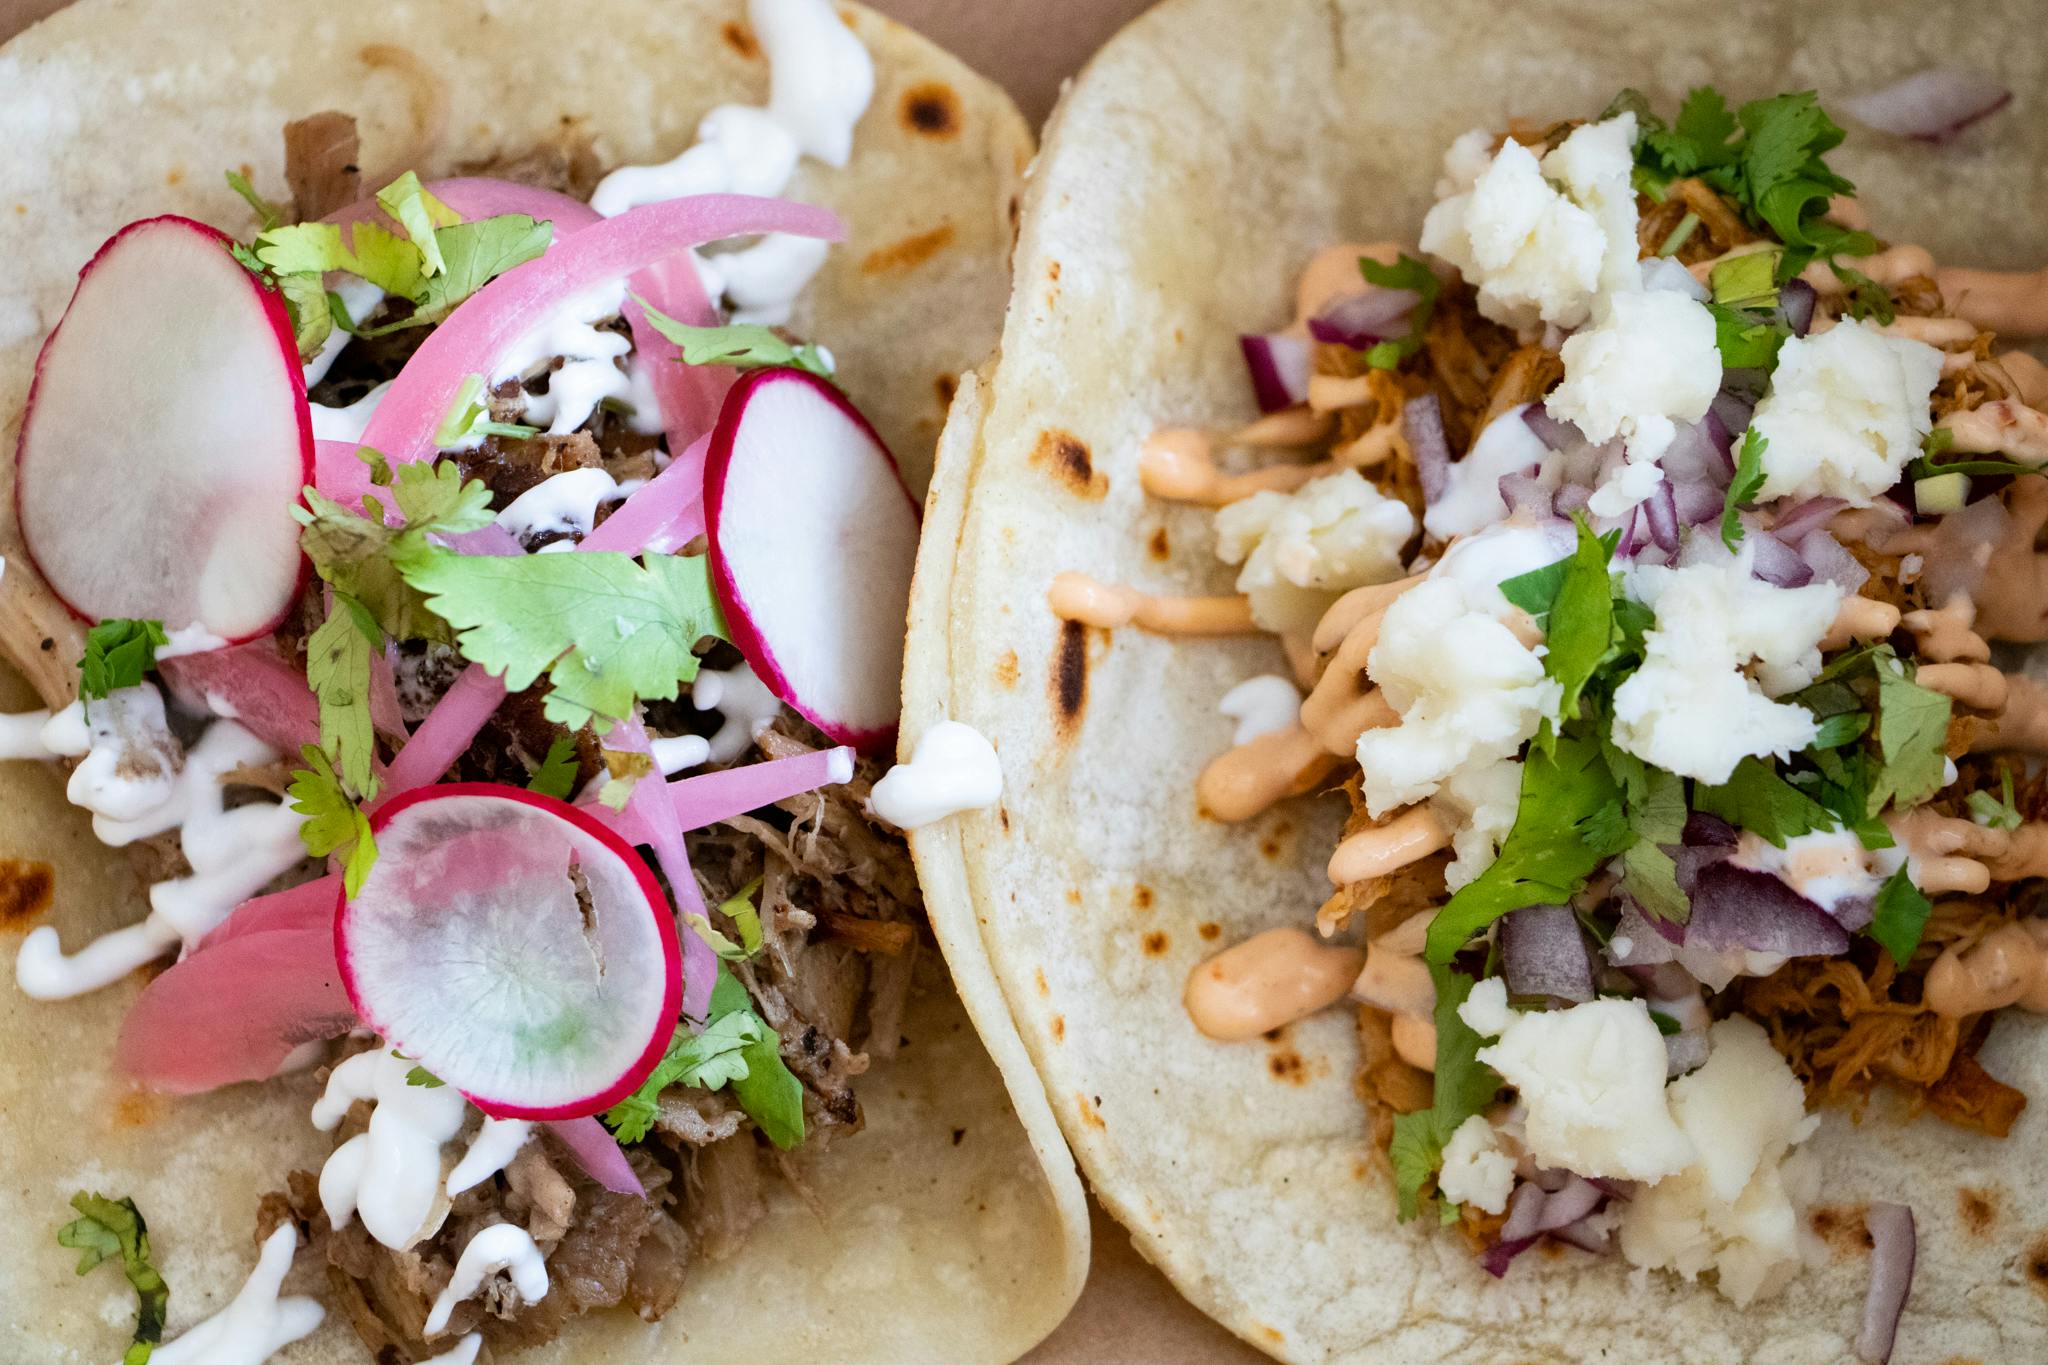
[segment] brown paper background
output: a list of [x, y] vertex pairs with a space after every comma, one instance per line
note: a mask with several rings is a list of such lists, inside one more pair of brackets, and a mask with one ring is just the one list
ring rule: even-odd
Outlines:
[[[1120, 1226], [1095, 1209], [1092, 1273], [1082, 1299], [1062, 1326], [1026, 1359], [1033, 1365], [1192, 1365], [1196, 1362], [1250, 1362], [1264, 1359], [1184, 1303], [1163, 1277], [1140, 1258]], [[1061, 82], [1128, 19], [1148, 6], [1151, 0], [867, 0], [871, 5], [919, 29], [1007, 87], [1033, 124], [1041, 123], [1056, 99]], [[0, 42], [60, 7], [66, 0], [0, 0]]]

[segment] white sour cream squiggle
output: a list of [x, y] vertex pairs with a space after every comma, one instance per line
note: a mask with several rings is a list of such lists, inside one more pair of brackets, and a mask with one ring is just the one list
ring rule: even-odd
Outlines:
[[263, 1244], [256, 1267], [234, 1299], [223, 1311], [197, 1324], [172, 1341], [156, 1346], [150, 1357], [154, 1365], [261, 1365], [285, 1346], [312, 1333], [324, 1319], [325, 1310], [316, 1300], [301, 1296], [278, 1297], [297, 1245], [297, 1228], [288, 1221], [273, 1231]]
[[140, 923], [102, 935], [76, 955], [63, 954], [55, 927], [39, 926], [25, 938], [16, 961], [17, 982], [34, 999], [64, 999], [104, 987], [180, 944], [191, 945], [212, 931], [239, 904], [306, 857], [298, 832], [302, 818], [280, 802], [255, 802], [227, 810], [222, 776], [237, 768], [276, 761], [277, 751], [231, 720], [215, 720], [167, 784], [143, 755], [175, 743], [162, 726], [162, 697], [145, 684], [93, 703], [91, 723], [78, 702], [49, 718], [40, 739], [50, 753], [82, 758], [66, 792], [72, 801], [93, 811], [95, 835], [115, 848], [177, 828], [190, 874], [156, 883], [149, 891], [151, 914]]
[[427, 1233], [443, 1188], [440, 1148], [461, 1130], [468, 1106], [460, 1093], [447, 1086], [410, 1085], [407, 1078], [415, 1064], [380, 1048], [351, 1056], [336, 1066], [312, 1112], [312, 1124], [323, 1133], [335, 1130], [357, 1099], [375, 1103], [367, 1131], [344, 1142], [330, 1155], [319, 1177], [319, 1197], [332, 1225], [338, 1229], [358, 1214], [371, 1237], [396, 1250], [405, 1250]]
[[549, 1281], [543, 1257], [530, 1234], [513, 1224], [501, 1223], [480, 1230], [464, 1248], [459, 1257], [450, 1282], [435, 1301], [424, 1325], [424, 1336], [431, 1338], [445, 1331], [455, 1306], [477, 1292], [487, 1276], [503, 1271], [508, 1273], [517, 1292], [529, 1304], [538, 1302], [548, 1293]]
[[896, 765], [875, 783], [869, 803], [871, 814], [901, 829], [914, 829], [969, 809], [984, 809], [996, 803], [1002, 793], [1002, 770], [993, 746], [979, 731], [964, 723], [948, 720], [935, 724], [920, 737], [910, 762]]

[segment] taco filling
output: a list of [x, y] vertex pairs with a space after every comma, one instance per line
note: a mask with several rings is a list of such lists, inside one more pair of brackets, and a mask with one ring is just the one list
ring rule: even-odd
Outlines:
[[[72, 703], [4, 721], [7, 758], [61, 758], [102, 842], [128, 850], [151, 888], [149, 918], [67, 952], [47, 925], [23, 942], [15, 976], [31, 998], [72, 998], [173, 956], [128, 1014], [118, 1061], [141, 1084], [183, 1093], [320, 1066], [326, 1087], [309, 1118], [335, 1142], [322, 1169], [263, 1172], [262, 1261], [236, 1304], [150, 1355], [156, 1362], [260, 1360], [319, 1325], [319, 1305], [277, 1293], [295, 1253], [321, 1266], [331, 1299], [376, 1360], [460, 1360], [551, 1340], [574, 1315], [617, 1305], [659, 1319], [699, 1261], [729, 1257], [763, 1216], [768, 1182], [803, 1182], [788, 1156], [859, 1132], [861, 1073], [893, 1052], [929, 935], [905, 840], [867, 801], [908, 825], [994, 798], [987, 745], [905, 767], [875, 794], [893, 731], [917, 510], [881, 440], [832, 383], [831, 337], [797, 337], [783, 324], [842, 227], [829, 212], [777, 199], [802, 157], [841, 166], [875, 83], [869, 52], [821, 0], [759, 0], [751, 12], [774, 75], [769, 106], [721, 105], [678, 159], [605, 174], [577, 136], [452, 180], [362, 179], [352, 118], [324, 112], [285, 127], [287, 205], [230, 176], [264, 225], [248, 242], [172, 217], [132, 224], [100, 251], [43, 354], [22, 437], [17, 504], [35, 568], [91, 626], [80, 671], [44, 686]], [[163, 1302], [138, 1201], [87, 1192], [62, 1239], [121, 1259], [141, 1294], [140, 1352], [163, 1334]], [[134, 420], [179, 424], [238, 453], [181, 465], [107, 447], [106, 391], [166, 399]], [[114, 528], [72, 513], [107, 506]]]
[[[1150, 497], [1213, 507], [1217, 554], [1239, 569], [1234, 597], [1167, 598], [1067, 572], [1050, 585], [1052, 611], [1067, 621], [1185, 636], [1266, 633], [1278, 638], [1290, 671], [1248, 679], [1222, 699], [1237, 741], [1203, 770], [1196, 795], [1206, 815], [1242, 823], [1291, 796], [1340, 787], [1352, 807], [1319, 909], [1204, 960], [1186, 981], [1186, 1011], [1211, 1038], [1249, 1041], [1341, 1001], [1357, 1002], [1362, 1089], [1406, 1219], [1454, 1224], [1494, 1276], [1544, 1239], [1713, 1285], [1738, 1305], [1778, 1291], [1800, 1269], [1802, 1212], [1825, 1193], [1802, 1149], [1823, 1104], [1859, 1105], [1882, 1084], [1938, 1119], [2002, 1138], [2030, 1098], [1985, 1070], [1976, 1053], [1999, 1010], [2048, 1010], [2048, 922], [2037, 911], [2048, 860], [2048, 792], [2032, 759], [2048, 740], [2048, 694], [2007, 648], [2048, 639], [2039, 533], [2048, 516], [2048, 369], [2010, 343], [2048, 335], [2044, 280], [1941, 265], [1915, 245], [1883, 242], [1827, 156], [1844, 134], [1807, 93], [1730, 106], [1709, 87], [1662, 114], [1631, 91], [1588, 120], [1470, 132], [1450, 147], [1418, 242], [1331, 245], [1301, 272], [1292, 325], [1240, 340], [1263, 417], [1241, 430], [1162, 429], [1146, 443], [1139, 472]], [[1911, 1210], [1879, 1203], [1865, 1214], [1874, 1272], [1859, 1351], [1883, 1359], [1911, 1280]]]

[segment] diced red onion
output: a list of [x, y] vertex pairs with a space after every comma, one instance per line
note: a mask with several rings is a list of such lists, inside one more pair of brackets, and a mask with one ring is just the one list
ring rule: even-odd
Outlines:
[[1594, 992], [1592, 961], [1572, 910], [1564, 905], [1535, 905], [1512, 911], [1502, 920], [1501, 933], [1504, 972], [1510, 992], [1517, 996], [1553, 996], [1577, 1003], [1592, 1000]]
[[2014, 98], [2011, 90], [1984, 71], [1952, 67], [1937, 67], [1920, 70], [1874, 92], [1838, 100], [1839, 105], [1861, 123], [1878, 130], [1933, 143], [1946, 141], [1974, 123], [2005, 107]]
[[1729, 384], [1724, 372], [1724, 385], [1710, 404], [1708, 418], [1721, 424], [1722, 428], [1731, 435], [1730, 449], [1734, 433], [1746, 431], [1755, 407], [1755, 399], [1745, 390]]
[[1723, 513], [1725, 502], [1725, 488], [1706, 483], [1686, 483], [1673, 486], [1674, 509], [1679, 522], [1685, 526], [1697, 526], [1717, 521]]
[[1679, 541], [1679, 522], [1672, 483], [1668, 477], [1659, 482], [1651, 496], [1642, 504], [1645, 525], [1652, 542], [1668, 553], [1677, 551]]
[[1710, 813], [1695, 810], [1688, 812], [1681, 837], [1683, 843], [1690, 846], [1720, 846], [1732, 849], [1739, 841], [1738, 833], [1732, 824]]
[[1442, 496], [1449, 481], [1450, 454], [1437, 395], [1429, 393], [1408, 401], [1403, 408], [1402, 420], [1404, 435], [1414, 456], [1425, 502], [1432, 504]]
[[1849, 949], [1848, 933], [1825, 910], [1770, 873], [1738, 867], [1724, 861], [1699, 870], [1692, 896], [1692, 914], [1685, 930], [1685, 945], [1717, 951], [1746, 950], [1792, 957], [1840, 955]]
[[1796, 545], [1810, 531], [1823, 526], [1838, 511], [1847, 506], [1846, 500], [1829, 496], [1816, 496], [1801, 502], [1778, 514], [1771, 533], [1789, 545]]
[[1726, 487], [1732, 474], [1732, 466], [1728, 458], [1725, 429], [1709, 415], [1699, 421], [1679, 427], [1671, 444], [1658, 461], [1668, 480], [1677, 485], [1704, 484], [1720, 489]]
[[1509, 1200], [1506, 1220], [1501, 1228], [1500, 1241], [1503, 1244], [1531, 1239], [1540, 1232], [1539, 1223], [1548, 1195], [1539, 1183], [1533, 1180], [1522, 1183], [1515, 1189]]
[[1550, 1235], [1593, 1254], [1604, 1255], [1611, 1249], [1611, 1233], [1605, 1230], [1594, 1230], [1586, 1221], [1582, 1220], [1554, 1230]]
[[1567, 484], [1556, 491], [1553, 500], [1553, 510], [1556, 515], [1565, 516], [1584, 508], [1589, 501], [1593, 490], [1582, 484]]
[[1501, 1239], [1483, 1253], [1480, 1258], [1481, 1267], [1497, 1279], [1503, 1277], [1513, 1260], [1537, 1241], [1539, 1237], [1532, 1235], [1511, 1241]]
[[1855, 594], [1869, 578], [1869, 570], [1826, 529], [1816, 529], [1807, 533], [1798, 543], [1798, 554], [1813, 569], [1816, 580], [1835, 583], [1846, 594]]
[[1276, 333], [1272, 334], [1240, 334], [1239, 341], [1258, 406], [1262, 412], [1274, 412], [1305, 402], [1312, 365], [1312, 346], [1307, 337]]
[[1794, 549], [1771, 535], [1758, 533], [1754, 518], [1745, 518], [1746, 534], [1744, 546], [1754, 545], [1752, 571], [1755, 577], [1774, 586], [1792, 588], [1805, 586], [1814, 579], [1814, 570]]
[[1528, 512], [1544, 518], [1554, 514], [1554, 496], [1537, 475], [1524, 471], [1501, 476], [1498, 482], [1499, 493], [1510, 514]]
[[1827, 908], [1835, 920], [1851, 933], [1857, 932], [1867, 927], [1874, 919], [1874, 896], [1844, 896]]
[[1795, 278], [1780, 287], [1778, 310], [1793, 335], [1803, 337], [1808, 334], [1817, 299], [1817, 290], [1803, 279]]
[[1553, 450], [1561, 450], [1579, 442], [1582, 438], [1577, 428], [1572, 424], [1550, 416], [1541, 402], [1532, 402], [1523, 410], [1522, 419], [1543, 444]]
[[[1535, 1179], [1519, 1185], [1510, 1200], [1507, 1216], [1500, 1233], [1501, 1242], [1511, 1242], [1552, 1232], [1579, 1222], [1597, 1209], [1606, 1196], [1601, 1189], [1577, 1174], [1567, 1171], [1540, 1171]], [[1545, 1180], [1557, 1185], [1555, 1192], [1544, 1189]]]
[[1644, 914], [1632, 900], [1624, 899], [1622, 913], [1606, 949], [1607, 958], [1617, 966], [1632, 969], [1660, 966], [1674, 961], [1683, 936], [1683, 927]]
[[1886, 1365], [1893, 1351], [1898, 1323], [1911, 1290], [1917, 1257], [1917, 1235], [1914, 1215], [1907, 1205], [1876, 1201], [1867, 1207], [1864, 1220], [1872, 1241], [1871, 1277], [1866, 1297], [1861, 1328], [1854, 1348], [1859, 1358], [1874, 1365]]
[[1421, 298], [1415, 291], [1403, 289], [1369, 289], [1336, 300], [1324, 307], [1306, 326], [1310, 334], [1316, 341], [1362, 349], [1372, 343], [1405, 335], [1409, 330], [1408, 315]]
[[1708, 1056], [1709, 1048], [1707, 1034], [1693, 1030], [1666, 1035], [1664, 1039], [1667, 1055], [1667, 1079], [1692, 1071], [1704, 1064]]

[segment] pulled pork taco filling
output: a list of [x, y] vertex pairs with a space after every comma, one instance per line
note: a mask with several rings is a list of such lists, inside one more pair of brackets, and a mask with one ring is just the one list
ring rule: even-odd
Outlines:
[[[142, 1084], [183, 1094], [315, 1067], [326, 1081], [310, 1120], [335, 1140], [322, 1169], [267, 1173], [258, 1269], [231, 1308], [161, 1346], [165, 1290], [136, 1200], [81, 1192], [60, 1241], [121, 1258], [143, 1298], [135, 1349], [160, 1364], [261, 1360], [320, 1325], [321, 1305], [278, 1293], [295, 1254], [322, 1267], [330, 1299], [377, 1361], [462, 1360], [551, 1340], [574, 1315], [620, 1305], [651, 1321], [671, 1308], [694, 1264], [732, 1255], [764, 1214], [768, 1182], [803, 1182], [789, 1155], [860, 1131], [859, 1077], [893, 1053], [930, 934], [901, 827], [994, 799], [987, 744], [880, 778], [893, 733], [917, 511], [883, 443], [832, 382], [833, 356], [782, 326], [841, 227], [831, 213], [775, 198], [804, 156], [842, 165], [875, 83], [868, 51], [822, 0], [762, 0], [753, 11], [775, 75], [773, 107], [720, 106], [676, 161], [599, 174], [590, 146], [572, 139], [450, 181], [362, 181], [352, 118], [324, 112], [285, 128], [290, 205], [271, 204], [231, 172], [264, 227], [247, 243], [171, 217], [131, 225], [100, 251], [44, 353], [23, 434], [19, 492], [25, 542], [53, 591], [93, 624], [78, 673], [43, 681], [55, 710], [5, 718], [6, 757], [61, 758], [102, 842], [130, 850], [150, 887], [150, 917], [67, 953], [49, 926], [24, 941], [15, 975], [33, 999], [76, 997], [175, 953], [128, 1014], [118, 1060]], [[225, 410], [247, 469], [214, 476], [71, 444], [96, 416], [71, 374], [95, 345], [112, 280], [149, 327], [187, 330], [193, 350], [87, 356], [145, 390], [164, 364], [179, 400], [156, 417], [204, 425]], [[128, 481], [147, 521], [126, 538], [50, 514], [86, 479]], [[812, 558], [859, 540], [860, 571], [821, 574]]]
[[[2048, 517], [2048, 369], [2009, 343], [2048, 335], [2044, 280], [1940, 265], [1918, 246], [1882, 242], [1826, 156], [1844, 135], [1807, 93], [1729, 105], [1702, 88], [1668, 122], [1632, 91], [1590, 120], [1469, 132], [1450, 147], [1418, 243], [1336, 244], [1307, 264], [1288, 329], [1240, 338], [1263, 417], [1239, 430], [1162, 429], [1146, 443], [1139, 472], [1151, 497], [1213, 506], [1218, 555], [1239, 569], [1234, 597], [1168, 598], [1062, 573], [1048, 597], [1062, 619], [1176, 635], [1271, 633], [1290, 671], [1247, 679], [1221, 701], [1238, 741], [1199, 777], [1203, 812], [1242, 823], [1292, 796], [1341, 787], [1352, 813], [1327, 867], [1333, 893], [1310, 917], [1227, 948], [1190, 974], [1184, 1004], [1199, 1030], [1220, 1040], [1252, 1040], [1320, 1009], [1355, 1001], [1374, 1132], [1392, 1168], [1401, 1214], [1456, 1224], [1493, 1275], [1543, 1239], [1714, 1285], [1738, 1305], [1777, 1291], [1801, 1266], [1800, 1211], [1823, 1193], [1802, 1150], [1820, 1104], [1858, 1105], [1881, 1084], [1938, 1118], [1999, 1139], [2029, 1101], [1975, 1059], [1998, 1010], [2048, 1010], [2048, 795], [2034, 757], [2048, 740], [2048, 694], [2013, 649], [2048, 639], [2039, 534]], [[1884, 1358], [1911, 1278], [1912, 1213], [1883, 1203], [1868, 1211], [1875, 1272], [1859, 1352]]]

